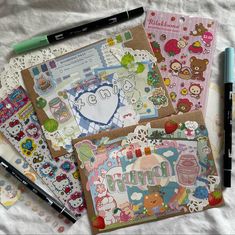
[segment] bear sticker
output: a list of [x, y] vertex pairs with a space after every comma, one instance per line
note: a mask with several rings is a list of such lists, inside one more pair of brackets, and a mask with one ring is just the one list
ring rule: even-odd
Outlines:
[[208, 59], [199, 59], [194, 56], [190, 58], [190, 67], [192, 71], [192, 75], [191, 79], [195, 80], [204, 81], [205, 79], [203, 75], [203, 72], [205, 72], [207, 68], [208, 63], [209, 63]]

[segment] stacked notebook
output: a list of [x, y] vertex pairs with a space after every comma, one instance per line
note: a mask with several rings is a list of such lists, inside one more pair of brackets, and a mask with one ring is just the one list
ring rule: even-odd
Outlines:
[[[215, 24], [206, 20], [186, 18], [186, 22], [180, 23], [180, 16], [174, 14], [174, 23], [168, 23], [169, 15], [161, 13], [161, 18], [157, 19], [160, 13], [150, 11], [147, 16], [146, 25], [147, 35], [142, 25], [135, 27], [62, 56], [22, 71], [26, 90], [19, 86], [1, 102], [0, 130], [47, 186], [57, 199], [78, 218], [87, 211], [94, 233], [105, 232], [119, 228], [187, 213], [196, 212], [223, 204], [219, 178], [215, 166], [207, 131], [201, 111], [186, 112], [205, 107], [211, 61], [214, 45]], [[202, 52], [190, 47], [191, 38], [198, 40], [192, 45], [199, 47], [197, 41], [201, 43]], [[154, 31], [160, 27], [166, 31], [168, 26], [174, 30], [165, 32]]]

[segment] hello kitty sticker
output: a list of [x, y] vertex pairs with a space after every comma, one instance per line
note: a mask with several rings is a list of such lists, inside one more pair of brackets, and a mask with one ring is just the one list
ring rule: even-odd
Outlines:
[[148, 11], [145, 26], [154, 54], [155, 54], [160, 71], [165, 81], [166, 86], [177, 112], [187, 112], [198, 109], [202, 109], [205, 111], [207, 97], [207, 93], [209, 81], [213, 55], [215, 47], [215, 38], [217, 23], [213, 20], [196, 17], [191, 17], [183, 15], [153, 11]]
[[42, 130], [33, 109], [32, 104], [27, 97], [25, 92], [21, 86], [15, 90], [4, 100], [0, 102], [0, 107], [3, 107], [5, 111], [8, 110], [12, 110], [12, 107], [16, 107], [13, 112], [7, 119], [1, 119], [0, 124], [0, 130], [16, 149], [25, 160], [39, 176], [59, 201], [65, 205], [75, 216], [80, 217], [85, 212], [85, 208], [82, 196], [80, 184], [78, 177], [78, 170], [75, 163], [75, 160], [72, 154], [63, 155], [59, 159], [55, 160], [51, 156], [43, 135]]

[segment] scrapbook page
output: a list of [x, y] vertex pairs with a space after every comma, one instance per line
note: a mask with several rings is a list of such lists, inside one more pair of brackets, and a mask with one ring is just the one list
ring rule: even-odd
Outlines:
[[[22, 87], [19, 87], [0, 102], [0, 130], [6, 138], [20, 154], [22, 158], [26, 161], [42, 180], [43, 183], [48, 186], [50, 190], [60, 202], [78, 218], [85, 213], [85, 202], [83, 199], [77, 166], [73, 155], [69, 154], [62, 156], [58, 159], [55, 159], [51, 156], [32, 105], [26, 93]], [[28, 172], [28, 178], [33, 177], [33, 175]], [[15, 164], [20, 164], [19, 159]]]
[[78, 164], [87, 204], [87, 208], [93, 233], [106, 232], [120, 228], [146, 222], [158, 220], [178, 215], [202, 211], [209, 208], [223, 205], [222, 193], [220, 183], [212, 153], [207, 131], [201, 111], [195, 111], [190, 113], [179, 115], [174, 115], [169, 117], [119, 129], [82, 138], [74, 141], [78, 159]]
[[159, 12], [150, 10], [147, 13], [145, 24], [145, 29], [148, 34], [148, 37], [157, 60], [158, 65], [168, 91], [173, 102], [174, 106], [179, 113], [185, 113], [194, 110], [202, 109], [204, 113], [206, 106], [208, 93], [212, 62], [215, 46], [216, 31], [217, 25], [215, 20], [198, 17], [193, 17], [179, 14]]
[[[123, 119], [129, 115], [128, 108], [133, 116], [132, 123], [137, 124], [140, 118], [135, 106], [145, 106], [141, 111], [143, 120], [143, 116], [151, 116], [148, 112], [150, 111], [157, 119], [174, 113], [174, 109], [171, 103], [164, 84], [158, 69], [155, 65], [156, 59], [153, 55], [151, 48], [144, 30], [143, 26], [138, 26], [108, 38], [54, 59], [22, 71], [23, 80], [40, 122], [51, 153], [53, 157], [59, 157], [73, 151], [71, 141], [76, 138], [84, 135], [88, 133], [95, 133], [108, 128], [124, 127], [127, 123]], [[145, 93], [145, 103], [138, 97], [134, 97], [130, 101], [125, 95], [125, 91], [120, 88], [121, 84], [116, 84], [118, 79], [109, 77], [104, 79], [99, 78], [95, 73], [95, 69], [109, 68], [113, 66], [122, 66], [126, 71], [127, 76], [138, 76], [146, 81], [148, 77], [142, 77], [149, 75], [148, 82]], [[133, 85], [134, 79], [128, 81], [122, 85], [129, 89], [134, 89], [133, 94], [142, 93]], [[155, 94], [150, 86], [159, 88]], [[112, 103], [111, 107], [107, 111], [104, 107]], [[87, 110], [92, 108], [92, 116]], [[157, 104], [160, 103], [161, 109]]]

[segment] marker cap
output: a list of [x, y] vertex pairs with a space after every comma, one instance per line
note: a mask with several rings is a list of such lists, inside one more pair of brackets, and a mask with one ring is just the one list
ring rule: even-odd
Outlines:
[[23, 41], [14, 45], [13, 46], [13, 50], [18, 54], [35, 49], [41, 47], [45, 46], [50, 44], [48, 40], [46, 35], [41, 35], [43, 36], [37, 36], [32, 38], [28, 40]]
[[234, 83], [234, 48], [230, 47], [231, 48], [226, 48], [225, 51], [225, 64], [226, 62], [225, 67], [226, 65], [225, 70], [226, 70], [225, 77], [225, 83]]

